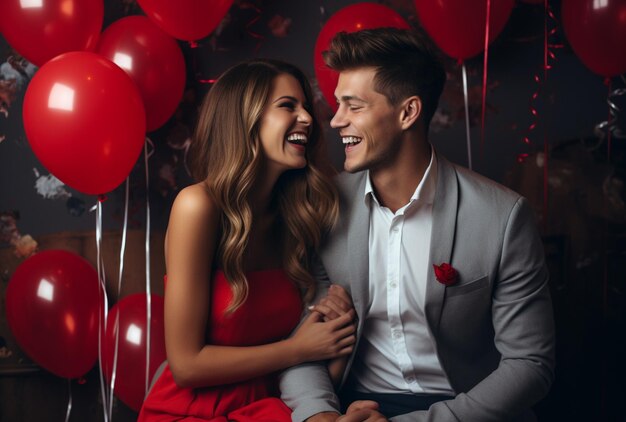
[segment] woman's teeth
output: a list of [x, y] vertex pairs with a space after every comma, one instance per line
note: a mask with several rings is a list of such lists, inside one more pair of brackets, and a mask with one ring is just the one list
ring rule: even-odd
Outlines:
[[287, 141], [293, 143], [303, 145], [307, 143], [307, 136], [304, 134], [298, 133], [294, 133], [296, 134], [291, 134], [287, 137]]

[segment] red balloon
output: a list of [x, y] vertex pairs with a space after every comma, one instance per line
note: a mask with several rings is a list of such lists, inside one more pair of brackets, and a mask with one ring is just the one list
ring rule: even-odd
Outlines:
[[[114, 394], [127, 405], [135, 411], [139, 411], [144, 400], [146, 379], [145, 375], [146, 363], [147, 315], [146, 294], [140, 293], [127, 296], [112, 307], [108, 315], [106, 332], [102, 345], [102, 360], [101, 365], [106, 379], [110, 381], [112, 376], [115, 353], [116, 336], [119, 331], [117, 358], [116, 379], [114, 390]], [[153, 377], [157, 369], [166, 358], [164, 335], [164, 301], [162, 297], [157, 295], [151, 295], [150, 348], [149, 381]]]
[[140, 94], [130, 77], [116, 65], [107, 59], [91, 52], [69, 52], [50, 60], [35, 75], [28, 87], [24, 99], [23, 118], [26, 135], [35, 154], [46, 168], [64, 183], [86, 194], [103, 194], [114, 189], [128, 176], [143, 147], [146, 124], [145, 114]]
[[192, 41], [202, 39], [211, 33], [219, 24], [233, 4], [233, 0], [138, 0], [138, 2], [148, 17], [154, 21], [157, 25], [167, 33], [175, 38], [188, 41]]
[[142, 97], [146, 115], [147, 130], [151, 131], [160, 127], [169, 119], [176, 109], [182, 97], [185, 85], [185, 64], [183, 55], [176, 41], [160, 29], [144, 16], [130, 16], [119, 20], [110, 25], [101, 35], [97, 49], [98, 53], [114, 62], [129, 74], [139, 89]]
[[0, 15], [0, 31], [11, 46], [19, 53], [35, 65], [41, 66], [50, 59], [60, 54], [72, 51], [95, 49], [102, 25], [104, 13], [103, 0], [3, 0]]
[[79, 256], [63, 250], [49, 250], [35, 254], [18, 266], [10, 280], [6, 292], [6, 315], [9, 326], [19, 346], [36, 362], [44, 368], [56, 375], [67, 378], [78, 378], [87, 373], [97, 361], [98, 327], [98, 318], [100, 298], [99, 282], [96, 272], [88, 262]]
[[561, 17], [566, 36], [572, 48], [576, 54], [587, 67], [595, 73], [607, 77], [611, 77], [626, 72], [626, 2], [622, 0], [606, 0], [602, 1], [592, 0], [567, 0], [562, 2]]
[[[441, 50], [449, 56], [456, 59], [466, 59], [479, 54], [484, 50], [485, 35], [486, 27], [487, 0], [448, 0], [444, 1], [422, 0], [414, 0], [419, 20], [423, 27]], [[513, 0], [492, 0], [490, 13], [489, 42], [493, 41], [503, 29], [511, 13], [514, 4]]]
[[379, 4], [363, 2], [348, 6], [338, 11], [330, 17], [321, 30], [317, 38], [314, 51], [314, 68], [319, 87], [330, 106], [336, 110], [336, 104], [334, 93], [338, 79], [338, 73], [328, 68], [323, 61], [322, 52], [328, 49], [331, 40], [338, 32], [355, 32], [360, 30], [384, 27], [392, 27], [404, 29], [410, 29], [409, 24], [397, 13], [388, 7]]

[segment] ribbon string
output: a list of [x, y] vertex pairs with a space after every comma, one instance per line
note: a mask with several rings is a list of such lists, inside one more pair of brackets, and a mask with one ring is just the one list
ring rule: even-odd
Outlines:
[[[127, 234], [129, 205], [129, 199], [130, 181], [128, 176], [125, 183], [124, 215], [122, 231], [122, 236], [120, 248], [117, 293], [117, 299], [119, 302], [122, 289], [122, 285]], [[113, 364], [110, 383], [110, 394], [111, 398], [108, 404], [108, 410], [111, 422], [113, 418], [113, 398], [115, 390], [115, 385], [116, 381], [119, 346], [120, 328], [119, 323], [121, 308], [116, 315], [114, 326], [115, 338]]]
[[96, 248], [97, 254], [96, 258], [98, 279], [100, 284], [100, 290], [103, 299], [100, 303], [102, 307], [102, 312], [99, 312], [98, 341], [99, 371], [101, 392], [102, 396], [104, 421], [109, 422], [111, 415], [109, 412], [109, 402], [112, 398], [111, 392], [107, 387], [104, 379], [102, 350], [103, 338], [103, 334], [106, 333], [108, 312], [108, 301], [106, 289], [106, 284], [102, 254], [102, 204], [103, 200], [100, 196], [96, 207]]
[[466, 141], [468, 161], [468, 167], [471, 171], [473, 167], [472, 162], [471, 140], [470, 133], [469, 112], [467, 74], [465, 63], [461, 62], [462, 69], [463, 91], [464, 96], [465, 116], [466, 137]]
[[145, 378], [145, 392], [147, 395], [150, 379], [150, 375], [149, 371], [150, 363], [151, 339], [151, 293], [150, 254], [150, 246], [151, 224], [150, 215], [151, 217], [149, 194], [150, 194], [149, 173], [149, 158], [154, 154], [154, 143], [146, 136], [144, 148], [145, 184], [146, 182], [146, 232], [145, 243], [146, 265], [145, 269], [146, 275], [145, 287], [146, 295], [146, 355]]
[[70, 417], [72, 408], [72, 395], [71, 380], [67, 378], [68, 387], [68, 391], [69, 395], [67, 409], [66, 413], [65, 422], [69, 422]]
[[490, 21], [491, 1], [487, 0], [486, 5], [486, 23], [485, 34], [484, 47], [483, 70], [482, 96], [481, 119], [481, 157], [483, 153], [485, 134], [485, 126], [486, 104], [486, 94], [488, 75], [488, 61], [489, 43]]

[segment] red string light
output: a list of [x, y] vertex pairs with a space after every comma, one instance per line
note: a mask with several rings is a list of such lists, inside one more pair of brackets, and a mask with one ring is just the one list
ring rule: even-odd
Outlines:
[[523, 138], [523, 142], [527, 145], [531, 145], [532, 143], [530, 137], [531, 132], [536, 128], [537, 124], [538, 112], [534, 104], [536, 99], [539, 97], [541, 89], [541, 81], [539, 75], [535, 73], [533, 79], [536, 84], [536, 88], [533, 94], [532, 94], [529, 106], [530, 111], [533, 117], [533, 121], [526, 130], [526, 134]]
[[[552, 61], [556, 60], [555, 49], [563, 48], [563, 44], [551, 43], [550, 40], [556, 34], [558, 29], [557, 24], [558, 23], [550, 5], [547, 0], [545, 0], [544, 6], [545, 8], [544, 33], [544, 58], [542, 67], [543, 73], [543, 81], [538, 73], [533, 76], [533, 80], [536, 86], [529, 102], [529, 109], [533, 119], [531, 123], [526, 130], [523, 139], [524, 144], [531, 146], [533, 145], [531, 138], [532, 133], [538, 124], [539, 113], [535, 107], [535, 103], [547, 81], [547, 73], [553, 66]], [[528, 157], [528, 154], [520, 154], [517, 161], [521, 163]], [[547, 152], [546, 144], [547, 139], [544, 133], [544, 152]], [[552, 27], [548, 30], [549, 22], [552, 22]], [[547, 164], [547, 155], [544, 160]]]

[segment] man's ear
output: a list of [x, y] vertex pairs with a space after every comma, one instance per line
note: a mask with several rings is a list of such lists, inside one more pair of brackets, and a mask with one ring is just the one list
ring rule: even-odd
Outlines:
[[402, 101], [401, 106], [400, 122], [402, 127], [402, 129], [406, 130], [413, 126], [417, 120], [421, 116], [422, 108], [422, 104], [421, 99], [417, 96], [411, 96]]

